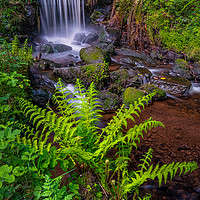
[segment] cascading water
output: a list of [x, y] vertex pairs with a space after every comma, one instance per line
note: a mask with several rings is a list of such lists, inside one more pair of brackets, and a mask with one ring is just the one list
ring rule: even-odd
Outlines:
[[41, 29], [42, 31], [45, 35], [53, 37], [69, 37], [75, 32], [79, 32], [83, 30], [84, 30], [85, 26], [84, 5], [84, 0], [40, 0], [40, 9]]

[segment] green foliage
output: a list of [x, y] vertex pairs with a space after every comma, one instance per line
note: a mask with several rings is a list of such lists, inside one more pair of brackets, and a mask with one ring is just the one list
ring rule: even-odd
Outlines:
[[[97, 93], [93, 83], [86, 91], [78, 79], [75, 92], [72, 94], [66, 90], [61, 82], [58, 83], [58, 90], [54, 96], [54, 100], [57, 105], [57, 112], [50, 110], [41, 109], [25, 100], [21, 98], [19, 101], [20, 106], [26, 116], [33, 124], [36, 135], [28, 140], [22, 138], [22, 142], [29, 143], [33, 147], [33, 143], [39, 144], [34, 147], [42, 154], [48, 149], [52, 149], [47, 141], [52, 132], [54, 135], [53, 142], [58, 143], [60, 147], [54, 148], [55, 153], [53, 158], [55, 163], [59, 162], [64, 170], [70, 170], [75, 167], [81, 166], [85, 169], [93, 171], [99, 179], [102, 186], [113, 199], [127, 199], [128, 193], [134, 193], [134, 198], [139, 195], [139, 186], [149, 179], [158, 178], [160, 185], [167, 180], [168, 174], [172, 178], [178, 173], [180, 175], [198, 168], [197, 163], [193, 162], [175, 163], [161, 166], [157, 165], [154, 167], [150, 164], [152, 156], [152, 149], [149, 150], [140, 161], [138, 165], [138, 170], [134, 171], [129, 171], [127, 166], [130, 160], [130, 156], [132, 149], [137, 147], [143, 137], [143, 132], [145, 133], [155, 127], [164, 125], [160, 122], [156, 121], [151, 118], [143, 123], [136, 125], [124, 134], [123, 130], [127, 127], [127, 119], [131, 120], [135, 122], [133, 115], [139, 116], [139, 114], [144, 107], [156, 93], [156, 92], [137, 100], [134, 105], [130, 105], [129, 110], [123, 106], [118, 110], [116, 114], [107, 126], [98, 132], [97, 124], [101, 115], [99, 114], [100, 110], [96, 96]], [[51, 180], [46, 175], [45, 189], [44, 193], [45, 197], [52, 198], [56, 194], [58, 188], [53, 191], [50, 189], [56, 185], [56, 180]], [[78, 197], [75, 191], [79, 189], [75, 184], [80, 184], [77, 179], [77, 183], [73, 183], [76, 190], [72, 189], [72, 183], [69, 184], [69, 189]], [[107, 159], [108, 152], [113, 149], [117, 149], [116, 153], [114, 157]], [[147, 194], [143, 199], [150, 199], [150, 195]], [[75, 102], [71, 97], [73, 94], [76, 98]], [[41, 153], [41, 149], [38, 145], [42, 145], [43, 153]], [[45, 153], [45, 159], [48, 160], [48, 155]], [[91, 190], [91, 185], [86, 187]], [[45, 170], [49, 165], [47, 164]]]
[[10, 121], [14, 120], [16, 114], [15, 103], [15, 99], [17, 96], [26, 97], [26, 92], [29, 87], [29, 82], [27, 78], [26, 79], [27, 71], [27, 70], [30, 65], [32, 61], [32, 48], [28, 48], [27, 46], [27, 42], [26, 40], [22, 48], [20, 48], [19, 42], [17, 38], [17, 36], [15, 36], [15, 37], [11, 44], [8, 44], [3, 38], [2, 40], [2, 44], [0, 47], [0, 82], [1, 86], [0, 91], [1, 95], [0, 96], [0, 106], [1, 104], [0, 111], [1, 115], [0, 119], [0, 123], [3, 123], [3, 121]]
[[199, 19], [200, 17], [200, 11], [199, 9], [200, 5], [200, 1], [188, 0], [143, 0], [143, 10], [146, 14], [145, 18], [145, 22], [148, 28], [149, 34], [153, 36], [151, 39], [155, 42], [159, 42], [159, 40], [168, 48], [183, 52], [190, 58], [199, 59], [200, 45], [200, 29], [199, 31], [200, 23]]

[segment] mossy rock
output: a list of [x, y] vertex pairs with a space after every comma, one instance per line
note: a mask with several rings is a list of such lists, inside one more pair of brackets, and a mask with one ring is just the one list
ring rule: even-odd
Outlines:
[[166, 97], [166, 92], [163, 90], [152, 84], [143, 84], [145, 85], [141, 85], [139, 88], [139, 89], [144, 91], [148, 94], [153, 93], [155, 90], [157, 93], [153, 98], [153, 99], [158, 100], [165, 99]]
[[81, 73], [80, 78], [83, 82], [83, 83], [86, 87], [90, 85], [92, 81], [94, 83], [97, 89], [103, 89], [103, 87], [107, 84], [109, 75], [108, 72], [108, 64], [104, 63], [97, 63], [93, 64], [87, 65], [81, 67], [80, 69]]
[[182, 77], [189, 79], [192, 78], [190, 71], [190, 69], [188, 65], [187, 61], [186, 61], [183, 59], [176, 59], [172, 67], [173, 72], [174, 72], [181, 76]]
[[102, 14], [102, 13], [98, 11], [94, 11], [90, 17], [91, 18], [93, 23], [102, 22], [105, 18], [104, 14]]
[[118, 108], [119, 104], [119, 100], [118, 95], [110, 92], [100, 92], [99, 91], [98, 96], [101, 102], [101, 107], [102, 105], [101, 109], [105, 111], [114, 110]]
[[137, 103], [138, 99], [143, 97], [144, 95], [145, 97], [145, 93], [135, 88], [131, 87], [130, 87], [128, 88], [127, 88], [124, 92], [122, 96], [122, 102], [126, 105], [124, 106], [129, 107], [130, 104], [133, 104], [134, 105], [136, 101]]
[[99, 63], [103, 63], [104, 61], [106, 62], [110, 62], [110, 58], [108, 54], [106, 54], [99, 48], [95, 46], [91, 47], [89, 47], [81, 49], [80, 52], [80, 56], [81, 60], [85, 62], [87, 64]]

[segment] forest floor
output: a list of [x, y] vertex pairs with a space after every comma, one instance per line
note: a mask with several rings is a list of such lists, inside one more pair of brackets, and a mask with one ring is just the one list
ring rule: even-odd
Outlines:
[[[136, 150], [132, 153], [130, 166], [132, 169], [136, 165], [143, 154], [148, 151], [149, 147], [153, 149], [153, 157], [152, 162], [155, 166], [157, 163], [164, 164], [168, 164], [174, 162], [183, 162], [196, 161], [199, 167], [200, 161], [200, 93], [192, 96], [186, 96], [179, 98], [175, 98], [167, 97], [167, 99], [163, 101], [155, 101], [144, 109], [140, 115], [140, 118], [136, 117], [136, 121], [138, 124], [152, 116], [154, 120], [160, 121], [164, 124], [165, 128], [159, 127], [153, 129], [145, 135], [144, 140], [142, 140], [138, 150]], [[142, 193], [148, 193], [152, 194], [152, 200], [161, 200], [165, 199], [170, 200], [200, 200], [200, 168], [191, 173], [179, 177], [178, 174], [172, 181], [168, 181], [160, 187], [158, 187], [158, 181], [148, 181], [141, 189]], [[109, 122], [113, 115], [114, 114], [108, 113], [103, 115], [103, 121], [105, 124]], [[128, 128], [130, 128], [134, 126], [133, 122], [129, 121]]]

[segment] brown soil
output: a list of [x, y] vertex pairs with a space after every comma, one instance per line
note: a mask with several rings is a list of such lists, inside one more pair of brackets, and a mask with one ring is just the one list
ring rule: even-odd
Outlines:
[[[196, 161], [199, 167], [200, 161], [200, 94], [190, 97], [184, 97], [175, 99], [173, 98], [168, 98], [163, 101], [158, 101], [147, 107], [142, 112], [139, 118], [135, 118], [139, 123], [153, 117], [154, 120], [160, 121], [164, 124], [165, 128], [161, 127], [156, 128], [147, 133], [142, 141], [138, 150], [133, 152], [131, 156], [134, 161], [129, 166], [134, 168], [134, 166], [143, 153], [148, 151], [149, 147], [153, 149], [153, 157], [152, 162], [155, 166], [157, 163], [164, 164], [168, 164], [174, 162], [183, 162]], [[152, 194], [152, 200], [161, 200], [165, 199], [172, 200], [200, 200], [200, 168], [191, 173], [181, 176], [176, 176], [172, 181], [168, 181], [160, 187], [158, 187], [158, 181], [148, 181], [141, 189], [142, 193], [148, 193]], [[113, 114], [109, 113], [104, 115], [103, 120], [105, 124], [112, 118]], [[133, 122], [129, 121], [128, 126], [130, 128], [134, 126]]]

